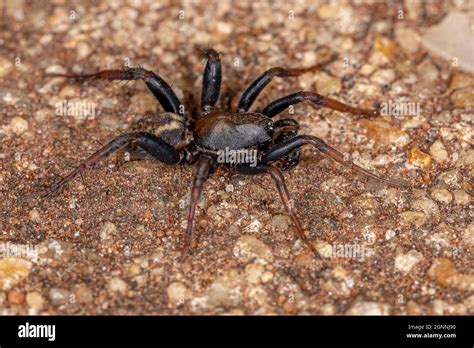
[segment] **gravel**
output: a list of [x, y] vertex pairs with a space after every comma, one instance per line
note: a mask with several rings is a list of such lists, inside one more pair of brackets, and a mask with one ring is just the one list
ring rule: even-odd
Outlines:
[[[465, 69], [471, 63], [459, 55], [459, 65], [453, 65], [452, 51], [438, 52], [432, 31], [452, 13], [469, 13], [464, 2], [419, 5], [414, 1], [404, 3], [405, 20], [393, 20], [386, 14], [398, 11], [397, 3], [307, 5], [300, 2], [244, 2], [235, 7], [230, 1], [167, 3], [125, 1], [76, 6], [76, 18], [69, 18], [72, 3], [19, 1], [6, 3], [9, 26], [4, 33], [0, 63], [0, 162], [0, 232], [0, 314], [72, 315], [145, 314], [171, 315], [188, 314], [306, 314], [337, 315], [432, 314], [474, 315], [473, 279], [472, 168], [474, 161], [472, 135], [474, 75]], [[276, 78], [257, 100], [252, 110], [260, 110], [272, 100], [305, 88], [358, 107], [372, 108], [383, 103], [416, 103], [419, 113], [381, 115], [369, 120], [304, 103], [282, 113], [281, 118], [294, 117], [300, 124], [302, 133], [319, 136], [365, 168], [388, 177], [401, 177], [415, 187], [402, 191], [358, 176], [304, 147], [300, 165], [284, 174], [293, 203], [318, 254], [309, 253], [282, 205], [270, 177], [236, 175], [220, 167], [207, 182], [197, 212], [195, 238], [191, 252], [183, 259], [180, 252], [193, 168], [167, 166], [151, 161], [136, 161], [120, 151], [65, 187], [61, 194], [51, 199], [23, 201], [19, 199], [54, 183], [104, 143], [129, 129], [141, 117], [162, 111], [142, 82], [121, 83], [95, 82], [80, 84], [44, 75], [48, 73], [87, 72], [141, 65], [158, 73], [170, 83], [189, 113], [198, 109], [203, 61], [199, 49], [211, 45], [221, 53], [224, 75], [220, 109], [237, 102], [242, 90], [264, 70], [274, 66], [302, 67], [317, 63], [332, 53], [338, 53], [338, 59], [320, 71], [293, 78]], [[82, 103], [93, 106], [93, 115], [61, 113], [58, 106]]]

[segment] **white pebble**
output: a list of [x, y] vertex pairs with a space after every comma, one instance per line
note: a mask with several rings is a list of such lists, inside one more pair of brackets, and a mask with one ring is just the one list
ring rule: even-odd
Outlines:
[[27, 121], [21, 117], [17, 116], [18, 117], [13, 117], [10, 122], [10, 126], [12, 131], [17, 135], [21, 135], [22, 134], [28, 130], [29, 125]]

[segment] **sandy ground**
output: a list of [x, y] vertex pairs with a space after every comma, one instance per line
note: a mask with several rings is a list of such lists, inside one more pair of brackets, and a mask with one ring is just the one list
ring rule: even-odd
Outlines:
[[[472, 194], [472, 129], [474, 76], [459, 69], [450, 62], [433, 57], [420, 43], [422, 34], [451, 11], [474, 12], [467, 1], [445, 1], [394, 3], [388, 8], [384, 3], [280, 1], [272, 6], [262, 1], [253, 2], [79, 1], [3, 1], [0, 37], [0, 197], [0, 314], [462, 314], [474, 314]], [[321, 71], [290, 79], [274, 79], [252, 109], [259, 110], [274, 99], [299, 90], [312, 90], [356, 106], [370, 107], [384, 103], [415, 103], [420, 109], [418, 114], [382, 116], [362, 121], [350, 115], [300, 104], [281, 115], [299, 120], [303, 133], [319, 136], [342, 151], [349, 153], [355, 162], [382, 175], [403, 177], [415, 187], [404, 191], [365, 180], [307, 148], [299, 166], [284, 174], [295, 205], [319, 254], [315, 256], [300, 242], [269, 177], [241, 177], [222, 167], [208, 181], [198, 210], [195, 248], [186, 260], [180, 260], [179, 245], [184, 228], [193, 167], [170, 167], [151, 161], [128, 161], [123, 152], [111, 157], [52, 199], [22, 203], [18, 198], [54, 183], [106, 141], [126, 131], [135, 120], [161, 110], [142, 82], [73, 84], [61, 78], [46, 78], [45, 72], [85, 72], [139, 65], [159, 73], [173, 88], [192, 114], [199, 102], [203, 59], [198, 50], [210, 46], [221, 52], [224, 74], [220, 106], [224, 110], [258, 74], [273, 66], [300, 67], [315, 64], [329, 53], [339, 53], [339, 59]], [[92, 107], [93, 115], [84, 114], [83, 105]], [[62, 113], [61, 105], [77, 107]]]

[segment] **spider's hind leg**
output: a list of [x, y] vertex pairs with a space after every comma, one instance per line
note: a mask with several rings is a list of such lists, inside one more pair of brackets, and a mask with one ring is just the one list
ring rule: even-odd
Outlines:
[[241, 164], [236, 166], [235, 170], [241, 174], [248, 175], [269, 174], [274, 181], [277, 190], [286, 211], [290, 216], [296, 228], [297, 234], [313, 253], [317, 254], [316, 248], [314, 246], [311, 241], [304, 232], [304, 228], [293, 206], [289, 192], [286, 186], [283, 174], [279, 169], [272, 164], [262, 162], [255, 165], [257, 166], [252, 167], [247, 164]]

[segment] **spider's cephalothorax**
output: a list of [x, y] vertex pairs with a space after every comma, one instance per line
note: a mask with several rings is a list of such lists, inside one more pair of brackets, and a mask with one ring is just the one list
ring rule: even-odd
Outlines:
[[275, 116], [290, 106], [305, 101], [339, 111], [365, 116], [375, 116], [379, 114], [377, 110], [367, 110], [355, 108], [313, 92], [301, 91], [273, 101], [260, 112], [248, 112], [257, 97], [274, 77], [289, 77], [316, 70], [327, 62], [307, 68], [299, 69], [272, 68], [263, 73], [244, 92], [236, 110], [228, 111], [221, 111], [214, 109], [220, 93], [221, 81], [221, 65], [218, 53], [211, 48], [204, 51], [207, 61], [204, 72], [201, 99], [201, 112], [197, 115], [186, 115], [180, 112], [183, 108], [178, 98], [169, 85], [158, 75], [142, 68], [134, 68], [123, 70], [105, 70], [98, 73], [78, 75], [70, 74], [55, 74], [59, 76], [73, 78], [80, 81], [101, 79], [108, 80], [143, 80], [166, 112], [144, 118], [135, 124], [132, 132], [118, 136], [89, 157], [79, 166], [61, 180], [45, 191], [40, 193], [42, 197], [52, 196], [60, 191], [66, 184], [104, 158], [120, 149], [124, 149], [138, 155], [150, 157], [169, 165], [196, 163], [196, 171], [191, 189], [191, 195], [183, 246], [185, 251], [191, 242], [196, 205], [200, 198], [204, 182], [220, 163], [242, 174], [252, 175], [267, 173], [272, 177], [286, 210], [291, 217], [299, 235], [312, 251], [316, 250], [304, 232], [303, 227], [290, 202], [290, 197], [281, 171], [297, 165], [300, 158], [300, 147], [307, 144], [313, 146], [323, 154], [365, 176], [397, 187], [404, 186], [404, 181], [383, 178], [365, 170], [349, 161], [338, 151], [316, 137], [308, 135], [298, 135], [299, 125], [295, 120], [286, 118], [275, 120]]

